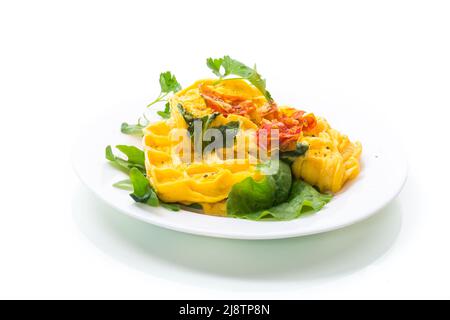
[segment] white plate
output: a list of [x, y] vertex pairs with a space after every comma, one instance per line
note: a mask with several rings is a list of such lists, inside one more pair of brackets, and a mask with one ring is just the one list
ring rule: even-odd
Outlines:
[[[327, 206], [318, 213], [290, 221], [275, 222], [271, 221], [250, 221], [230, 218], [209, 216], [185, 211], [174, 212], [161, 208], [155, 208], [135, 203], [125, 191], [112, 187], [113, 183], [126, 178], [124, 174], [116, 170], [105, 160], [104, 151], [106, 145], [133, 144], [139, 146], [141, 140], [120, 134], [120, 124], [125, 121], [135, 122], [144, 109], [145, 101], [125, 105], [111, 110], [100, 119], [95, 120], [92, 125], [84, 129], [74, 147], [73, 160], [74, 167], [79, 177], [95, 194], [113, 207], [130, 216], [161, 227], [183, 232], [207, 236], [240, 239], [271, 239], [301, 236], [324, 232], [344, 227], [367, 218], [389, 203], [400, 191], [406, 179], [407, 169], [405, 158], [399, 148], [398, 141], [387, 129], [379, 117], [367, 109], [359, 110], [363, 107], [357, 106], [352, 108], [347, 105], [339, 105], [336, 99], [326, 103], [323, 99], [308, 98], [304, 97], [285, 101], [307, 101], [308, 106], [293, 104], [299, 108], [311, 111], [328, 119], [332, 126], [349, 135], [352, 140], [359, 140], [363, 143], [362, 164], [362, 171], [358, 178], [345, 186], [344, 190], [337, 194]], [[155, 120], [160, 118], [152, 114]]]

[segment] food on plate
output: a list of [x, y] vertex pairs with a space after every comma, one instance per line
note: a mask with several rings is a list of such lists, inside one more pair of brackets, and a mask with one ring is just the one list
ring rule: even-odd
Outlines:
[[142, 137], [142, 148], [120, 145], [116, 148], [127, 157], [116, 156], [111, 147], [107, 146], [106, 157], [111, 163], [129, 175], [129, 179], [115, 183], [116, 187], [132, 191], [131, 196], [135, 201], [154, 206], [162, 206], [172, 210], [189, 209], [200, 211], [206, 214], [256, 220], [292, 220], [303, 214], [320, 211], [348, 181], [356, 178], [360, 171], [361, 144], [350, 140], [347, 136], [332, 128], [324, 118], [291, 106], [278, 105], [266, 88], [266, 82], [255, 68], [251, 68], [232, 58], [227, 56], [217, 59], [207, 58], [207, 65], [218, 78], [198, 80], [183, 90], [172, 72], [165, 72], [160, 75], [161, 94], [148, 106], [164, 102], [164, 110], [157, 112], [162, 120], [152, 121], [145, 115], [134, 125], [123, 123], [121, 129], [123, 133]]

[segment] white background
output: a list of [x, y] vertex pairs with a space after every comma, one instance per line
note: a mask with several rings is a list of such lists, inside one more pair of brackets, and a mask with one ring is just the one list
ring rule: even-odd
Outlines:
[[[448, 112], [450, 105], [450, 5], [447, 1], [171, 1], [0, 1], [0, 136], [1, 141], [0, 228], [0, 298], [283, 298], [450, 298], [450, 241]], [[205, 57], [227, 54], [248, 63], [257, 62], [260, 72], [272, 83], [281, 83], [288, 88], [329, 97], [341, 93], [363, 102], [361, 108], [375, 108], [385, 114], [400, 136], [409, 161], [409, 178], [403, 191], [393, 203], [369, 220], [339, 231], [297, 239], [253, 242], [213, 239], [182, 234], [157, 228], [123, 216], [98, 200], [80, 184], [71, 167], [70, 158], [71, 144], [84, 123], [118, 105], [125, 107], [129, 101], [153, 98], [158, 91], [157, 77], [160, 71], [173, 70], [183, 85], [209, 74], [204, 64]], [[373, 123], [374, 134], [383, 128]]]

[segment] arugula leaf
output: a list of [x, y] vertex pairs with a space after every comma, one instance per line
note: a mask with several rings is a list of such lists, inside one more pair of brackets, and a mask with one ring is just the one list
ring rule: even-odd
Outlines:
[[159, 205], [167, 209], [174, 211], [179, 211], [180, 209], [179, 205], [175, 203], [166, 203], [159, 200], [156, 193], [151, 186], [148, 180], [143, 173], [135, 168], [130, 169], [130, 181], [132, 185], [133, 192], [129, 195], [137, 202], [144, 203], [155, 207]]
[[119, 181], [113, 184], [114, 187], [125, 190], [129, 190], [132, 191], [133, 189], [133, 187], [130, 179], [126, 179]]
[[133, 187], [133, 192], [129, 195], [137, 202], [144, 203], [153, 206], [159, 206], [159, 200], [156, 194], [153, 189], [152, 189], [148, 180], [142, 172], [135, 168], [132, 168], [129, 173], [131, 182]]
[[125, 134], [131, 135], [142, 136], [143, 134], [142, 130], [146, 127], [140, 124], [131, 125], [127, 123], [122, 123], [121, 128], [121, 132]]
[[295, 219], [304, 214], [314, 213], [320, 210], [332, 199], [332, 195], [319, 193], [315, 188], [305, 182], [300, 180], [296, 180], [292, 187], [288, 201], [268, 209], [246, 213], [242, 211], [237, 213], [231, 213], [230, 215], [237, 218], [241, 218], [253, 220], [259, 220], [263, 219], [272, 220], [278, 220], [278, 221]]
[[227, 211], [228, 215], [235, 216], [245, 213], [250, 213], [269, 208], [272, 206], [275, 200], [275, 191], [276, 187], [274, 179], [270, 176], [265, 176], [261, 181], [255, 181], [251, 176], [234, 185], [228, 197], [227, 203]]
[[[268, 90], [266, 90], [266, 80], [257, 72], [256, 68], [251, 68], [227, 55], [222, 58], [215, 59], [211, 58], [207, 58], [207, 65], [212, 71], [216, 75], [221, 79], [229, 75], [236, 75], [241, 77], [247, 80], [252, 84], [265, 96], [268, 101], [274, 100]], [[221, 72], [221, 68], [225, 71]]]
[[161, 90], [159, 96], [153, 101], [146, 106], [149, 107], [154, 104], [161, 101], [166, 101], [165, 99], [169, 93], [175, 93], [181, 90], [182, 88], [180, 84], [178, 82], [175, 76], [170, 71], [166, 71], [166, 72], [161, 73], [159, 78], [159, 82]]
[[110, 161], [114, 165], [118, 168], [127, 173], [133, 168], [136, 168], [145, 174], [145, 157], [143, 151], [133, 146], [128, 146], [120, 145], [116, 147], [129, 158], [126, 160], [120, 157], [114, 155], [111, 146], [107, 146], [105, 150], [105, 155], [106, 159]]
[[145, 167], [145, 156], [143, 151], [138, 148], [134, 146], [121, 145], [117, 145], [116, 148], [126, 155], [128, 159], [128, 161], [134, 164], [139, 165]]
[[107, 146], [105, 152], [105, 156], [114, 165], [123, 171], [129, 174], [129, 179], [119, 181], [113, 184], [113, 186], [121, 189], [133, 191], [130, 195], [136, 202], [144, 203], [155, 207], [160, 205], [165, 208], [174, 211], [180, 211], [180, 206], [175, 203], [165, 203], [159, 200], [156, 193], [151, 186], [149, 181], [146, 177], [145, 162], [145, 157], [143, 151], [133, 146], [118, 145], [115, 147], [127, 156], [127, 160], [114, 155], [111, 146]]
[[165, 119], [169, 119], [170, 117], [170, 104], [168, 101], [165, 105], [165, 107], [164, 111], [158, 111], [157, 114], [163, 118]]
[[280, 158], [285, 161], [289, 163], [292, 163], [297, 157], [305, 155], [309, 148], [309, 145], [304, 143], [298, 142], [296, 145], [296, 149], [291, 151], [280, 152]]

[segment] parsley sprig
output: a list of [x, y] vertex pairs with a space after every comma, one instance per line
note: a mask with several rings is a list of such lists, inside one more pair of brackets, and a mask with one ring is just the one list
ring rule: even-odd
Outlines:
[[[147, 105], [147, 108], [159, 102], [165, 101], [166, 102], [164, 111], [159, 111], [156, 113], [165, 119], [170, 118], [170, 107], [169, 102], [166, 100], [170, 93], [175, 93], [181, 90], [182, 88], [174, 75], [169, 71], [167, 71], [160, 74], [159, 80], [160, 88], [160, 92], [157, 98], [153, 101]], [[137, 124], [122, 123], [121, 128], [121, 132], [125, 134], [141, 136], [142, 134], [142, 129], [148, 125], [149, 121], [144, 113], [140, 119], [139, 119]]]
[[227, 55], [222, 58], [208, 58], [206, 62], [207, 66], [211, 69], [214, 74], [219, 77], [220, 80], [226, 80], [225, 78], [230, 75], [233, 75], [241, 77], [237, 79], [244, 79], [248, 81], [252, 84], [265, 96], [267, 100], [271, 101], [273, 100], [270, 93], [266, 88], [266, 80], [257, 72], [256, 67], [251, 68]]
[[175, 76], [169, 71], [167, 71], [160, 74], [160, 76], [159, 81], [161, 90], [160, 93], [156, 99], [147, 105], [147, 107], [149, 107], [156, 103], [160, 102], [161, 101], [167, 101], [166, 97], [171, 93], [175, 93], [181, 90], [181, 86], [178, 82]]

